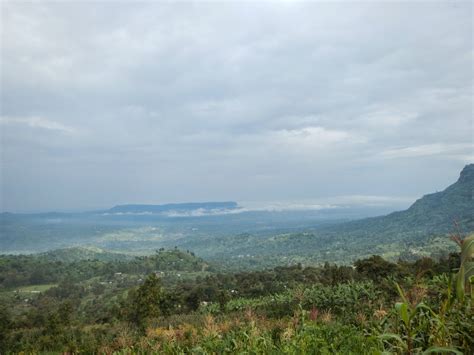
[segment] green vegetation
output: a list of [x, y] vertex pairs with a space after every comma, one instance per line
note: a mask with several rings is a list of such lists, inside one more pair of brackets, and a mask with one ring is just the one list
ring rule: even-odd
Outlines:
[[[474, 187], [474, 165], [469, 165], [463, 171], [458, 181], [444, 191], [423, 197], [407, 210], [385, 216], [339, 224], [323, 222], [316, 225], [293, 229], [267, 229], [266, 221], [261, 229], [250, 228], [264, 215], [234, 215], [225, 220], [228, 224], [217, 218], [181, 218], [175, 221], [161, 220], [153, 224], [147, 214], [132, 222], [123, 220], [121, 216], [47, 214], [43, 216], [0, 215], [1, 243], [16, 247], [29, 242], [34, 231], [39, 233], [33, 244], [45, 241], [62, 247], [69, 236], [74, 244], [110, 247], [111, 251], [88, 247], [65, 248], [40, 254], [0, 256], [0, 353], [130, 353], [211, 354], [240, 353], [263, 354], [328, 354], [332, 353], [385, 354], [474, 353], [474, 314], [472, 310], [474, 273], [474, 234], [461, 239], [461, 231], [474, 231], [472, 191]], [[446, 235], [455, 225], [458, 230], [458, 237], [450, 239]]]
[[471, 288], [474, 283], [474, 262], [473, 258], [474, 252], [474, 234], [464, 239], [457, 238], [456, 240], [461, 248], [461, 257], [459, 270], [456, 277], [456, 292], [459, 299], [463, 300], [466, 294], [471, 295], [471, 297], [474, 297], [474, 293]]
[[[10, 256], [1, 258], [1, 266], [0, 353], [20, 352], [123, 353], [139, 352], [204, 354], [209, 353], [358, 353], [379, 354], [386, 352], [403, 354], [432, 353], [472, 353], [474, 349], [474, 317], [471, 297], [462, 297], [456, 293], [455, 271], [458, 279], [463, 275], [463, 262], [472, 262], [472, 251], [450, 254], [440, 259], [422, 258], [415, 261], [392, 262], [376, 256], [358, 260], [351, 266], [328, 264], [318, 267], [289, 266], [257, 271], [222, 272], [191, 254], [173, 250], [159, 250], [155, 255], [124, 261], [107, 261], [87, 260], [66, 262], [45, 260], [43, 256]], [[57, 285], [46, 285], [42, 288], [28, 283], [34, 270], [51, 270], [59, 267]], [[22, 278], [15, 277], [18, 262], [23, 263]], [[463, 287], [465, 295], [471, 293], [471, 283]], [[31, 293], [17, 292], [26, 288], [40, 292]], [[472, 237], [468, 237], [461, 243], [467, 246]], [[19, 282], [23, 287], [10, 286]]]
[[126, 254], [114, 252], [107, 251], [99, 248], [89, 247], [73, 247], [67, 248], [58, 249], [46, 252], [39, 255], [50, 261], [55, 261], [68, 262], [86, 260], [111, 261], [129, 260], [133, 259], [133, 256]]
[[43, 292], [53, 287], [57, 286], [57, 284], [43, 284], [39, 285], [32, 285], [24, 287], [19, 288], [18, 287], [17, 292], [30, 293], [38, 293]]
[[[95, 278], [107, 280], [128, 275], [143, 276], [152, 272], [158, 272], [167, 281], [174, 280], [176, 275], [184, 278], [189, 275], [201, 274], [205, 275], [210, 268], [208, 264], [190, 252], [182, 252], [176, 249], [166, 251], [162, 248], [153, 255], [132, 258], [128, 260], [119, 260], [105, 261], [94, 259], [79, 259], [73, 256], [70, 261], [60, 261], [53, 257], [54, 252], [29, 256], [23, 255], [16, 256], [12, 255], [0, 257], [0, 291], [7, 290], [29, 285], [36, 285], [65, 282], [70, 283], [76, 283]], [[63, 250], [59, 254], [64, 255]]]

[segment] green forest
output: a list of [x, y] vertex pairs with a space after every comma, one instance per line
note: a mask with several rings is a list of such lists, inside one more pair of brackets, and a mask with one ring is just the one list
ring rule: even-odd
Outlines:
[[135, 353], [204, 354], [239, 353], [252, 354], [327, 354], [334, 353], [375, 354], [389, 353], [400, 354], [437, 353], [468, 354], [474, 351], [474, 319], [471, 288], [473, 265], [474, 236], [464, 238], [456, 237], [458, 251], [437, 259], [426, 257], [413, 261], [388, 261], [377, 255], [355, 261], [352, 265], [325, 264], [320, 266], [304, 266], [299, 264], [255, 271], [231, 272], [195, 256], [192, 252], [175, 249], [156, 251], [154, 255], [122, 260], [67, 258], [63, 250], [56, 259], [53, 253], [25, 256], [1, 256], [0, 261], [0, 353], [37, 352], [130, 354]]

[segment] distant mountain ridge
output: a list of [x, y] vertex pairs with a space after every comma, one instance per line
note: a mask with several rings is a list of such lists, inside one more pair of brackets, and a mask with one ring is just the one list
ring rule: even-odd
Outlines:
[[181, 203], [175, 203], [158, 205], [142, 204], [133, 204], [117, 205], [106, 211], [109, 213], [160, 213], [174, 211], [184, 212], [188, 211], [199, 210], [199, 209], [208, 211], [217, 210], [230, 210], [238, 208], [238, 203], [231, 201], [224, 202], [203, 202]]

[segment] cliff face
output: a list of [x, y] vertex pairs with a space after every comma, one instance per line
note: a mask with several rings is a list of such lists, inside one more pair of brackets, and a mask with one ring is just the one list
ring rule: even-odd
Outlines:
[[474, 180], [474, 164], [469, 164], [464, 167], [460, 174], [460, 176], [458, 180], [458, 183], [468, 183], [472, 184]]

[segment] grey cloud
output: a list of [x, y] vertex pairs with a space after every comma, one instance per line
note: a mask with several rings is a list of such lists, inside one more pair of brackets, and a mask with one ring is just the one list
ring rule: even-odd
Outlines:
[[[237, 3], [118, 3], [114, 2], [76, 3], [2, 3], [1, 108], [2, 209], [19, 210], [101, 206], [123, 202], [164, 202], [217, 199], [268, 200], [314, 198], [342, 195], [419, 195], [441, 188], [453, 180], [464, 163], [472, 159], [472, 3], [442, 1], [435, 2]], [[429, 172], [441, 170], [433, 179]]]

